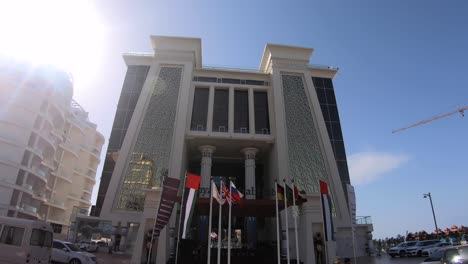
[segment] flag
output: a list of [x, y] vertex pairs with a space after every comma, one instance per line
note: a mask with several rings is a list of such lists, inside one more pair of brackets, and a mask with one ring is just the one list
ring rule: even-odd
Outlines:
[[286, 193], [288, 205], [289, 206], [293, 204], [293, 191], [285, 182], [286, 192]]
[[201, 176], [189, 173], [187, 173], [186, 178], [186, 182], [185, 187], [189, 190], [185, 204], [185, 213], [184, 217], [183, 226], [182, 239], [186, 239], [188, 234], [189, 229], [190, 231], [191, 220], [193, 213], [195, 205], [196, 197], [196, 192], [199, 188], [200, 183], [201, 179]]
[[276, 183], [276, 185], [277, 191], [276, 189], [278, 200], [284, 200], [284, 189], [280, 184]]
[[325, 236], [325, 240], [328, 241], [333, 241], [335, 240], [334, 236], [333, 227], [333, 221], [331, 207], [332, 209], [331, 202], [327, 183], [325, 181], [319, 180], [321, 197], [322, 206], [323, 220], [324, 224]]
[[216, 185], [213, 180], [211, 181], [212, 185], [212, 197], [218, 201], [221, 205], [224, 204], [225, 201], [220, 194]]
[[241, 202], [242, 197], [243, 199], [243, 194], [238, 190], [232, 181], [230, 181], [231, 197], [234, 200], [238, 203], [240, 204]]
[[303, 191], [299, 191], [296, 185], [294, 185], [294, 195], [296, 203], [296, 205], [301, 205], [303, 203], [307, 202], [307, 199], [303, 196], [302, 195]]

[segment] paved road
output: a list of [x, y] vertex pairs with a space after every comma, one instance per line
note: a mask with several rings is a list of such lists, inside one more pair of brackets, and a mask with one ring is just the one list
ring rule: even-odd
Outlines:
[[[392, 258], [387, 255], [383, 255], [380, 257], [370, 257], [358, 258], [356, 264], [418, 264], [422, 262], [424, 258], [413, 257], [409, 258], [410, 257], [400, 258]], [[130, 264], [130, 257], [128, 256], [104, 253], [100, 252], [95, 253], [98, 259], [98, 264]]]

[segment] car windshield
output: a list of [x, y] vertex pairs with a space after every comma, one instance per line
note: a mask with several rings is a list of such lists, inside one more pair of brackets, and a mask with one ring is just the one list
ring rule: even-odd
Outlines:
[[404, 242], [399, 244], [395, 247], [405, 247], [406, 245], [406, 243]]
[[423, 246], [424, 244], [424, 242], [418, 242], [413, 246]]
[[416, 245], [418, 242], [409, 242], [405, 245], [408, 247], [411, 247]]
[[71, 251], [73, 251], [77, 252], [81, 251], [80, 249], [71, 243], [65, 243], [65, 245], [69, 247]]

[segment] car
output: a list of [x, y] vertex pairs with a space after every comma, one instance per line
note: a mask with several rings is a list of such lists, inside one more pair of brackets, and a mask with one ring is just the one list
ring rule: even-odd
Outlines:
[[393, 258], [397, 256], [404, 257], [406, 254], [406, 248], [416, 245], [417, 241], [413, 241], [411, 242], [403, 242], [394, 247], [391, 248], [386, 252]]
[[92, 252], [93, 252], [97, 251], [98, 247], [97, 243], [94, 241], [81, 241], [76, 244], [76, 246], [77, 246], [81, 249], [85, 251]]
[[444, 249], [440, 263], [443, 264], [468, 264], [468, 246], [464, 245], [464, 246], [449, 247], [449, 248]]
[[421, 256], [423, 250], [439, 242], [438, 240], [428, 240], [424, 241], [420, 241], [418, 242], [413, 246], [407, 247], [405, 250], [405, 255], [408, 256]]
[[54, 263], [82, 264], [96, 264], [97, 260], [96, 256], [90, 253], [83, 251], [77, 247], [73, 244], [69, 242], [58, 240], [53, 240], [52, 251], [52, 256], [51, 261]]
[[439, 264], [441, 263], [441, 259], [446, 248], [439, 248], [435, 250], [429, 258], [427, 258], [422, 262], [419, 264]]
[[452, 243], [446, 242], [439, 242], [435, 244], [434, 244], [427, 248], [422, 251], [421, 255], [424, 257], [429, 257], [431, 256], [433, 252], [442, 248], [452, 246]]

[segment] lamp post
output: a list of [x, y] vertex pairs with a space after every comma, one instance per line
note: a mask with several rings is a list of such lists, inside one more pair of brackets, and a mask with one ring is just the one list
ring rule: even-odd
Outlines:
[[439, 235], [437, 223], [435, 214], [433, 205], [432, 198], [430, 192], [426, 193], [428, 194], [423, 194], [423, 198], [425, 198], [429, 197], [430, 202], [432, 210], [433, 217], [436, 230], [437, 237], [439, 237]]

